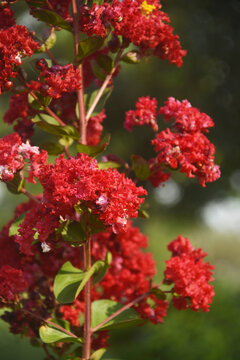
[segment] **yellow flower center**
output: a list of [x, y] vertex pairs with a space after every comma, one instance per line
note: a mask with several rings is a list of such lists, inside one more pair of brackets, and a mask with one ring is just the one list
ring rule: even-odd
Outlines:
[[143, 15], [147, 16], [151, 14], [151, 12], [155, 10], [156, 8], [156, 6], [148, 4], [147, 1], [144, 0], [141, 5], [140, 8]]

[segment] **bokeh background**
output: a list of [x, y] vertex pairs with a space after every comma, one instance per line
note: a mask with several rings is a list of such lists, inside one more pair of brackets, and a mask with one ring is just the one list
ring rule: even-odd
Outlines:
[[[152, 136], [151, 130], [137, 128], [130, 134], [123, 129], [124, 112], [134, 108], [137, 97], [150, 95], [156, 97], [160, 106], [171, 95], [180, 100], [187, 99], [202, 111], [207, 113], [214, 119], [216, 126], [210, 131], [210, 138], [216, 146], [216, 162], [221, 165], [222, 178], [203, 189], [195, 180], [186, 179], [183, 175], [175, 174], [169, 183], [156, 189], [148, 188], [150, 194], [151, 220], [141, 222], [142, 231], [149, 236], [149, 250], [154, 253], [158, 268], [157, 279], [161, 279], [164, 267], [164, 262], [169, 256], [165, 246], [180, 233], [191, 240], [195, 246], [200, 246], [209, 253], [208, 260], [215, 265], [216, 295], [209, 313], [194, 313], [190, 311], [179, 312], [171, 307], [163, 325], [124, 329], [112, 332], [111, 348], [104, 359], [125, 360], [131, 359], [158, 360], [172, 360], [178, 358], [189, 360], [234, 360], [240, 358], [240, 235], [240, 100], [239, 82], [240, 78], [240, 1], [236, 0], [223, 1], [191, 0], [171, 0], [162, 2], [164, 11], [169, 14], [176, 34], [179, 34], [183, 48], [189, 50], [181, 69], [157, 59], [144, 61], [138, 65], [123, 65], [120, 75], [114, 81], [115, 89], [107, 105], [107, 115], [105, 132], [112, 132], [112, 138], [108, 153], [117, 153], [127, 160], [132, 153], [150, 156], [154, 155], [150, 140]], [[44, 355], [41, 349], [31, 347], [26, 339], [10, 335], [5, 324], [0, 322], [0, 347], [2, 360], [44, 359]], [[1, 209], [0, 224], [2, 225], [12, 217], [16, 203], [26, 201], [21, 194], [17, 197], [7, 192], [4, 185], [0, 183], [0, 203]], [[58, 43], [52, 52], [63, 62], [69, 62], [73, 53], [72, 41], [67, 33], [63, 31], [58, 34]], [[20, 1], [13, 5], [19, 16], [18, 23], [27, 25], [31, 29], [40, 32], [39, 23], [27, 15], [24, 2]], [[8, 107], [8, 96], [3, 94], [0, 98], [0, 119]], [[1, 136], [13, 131], [1, 122], [0, 132]], [[34, 136], [37, 143], [41, 143], [41, 131]], [[165, 126], [159, 123], [161, 129]]]

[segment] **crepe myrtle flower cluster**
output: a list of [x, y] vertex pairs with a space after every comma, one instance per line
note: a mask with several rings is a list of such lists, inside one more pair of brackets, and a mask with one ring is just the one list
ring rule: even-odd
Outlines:
[[40, 81], [32, 81], [27, 85], [31, 89], [39, 92], [45, 96], [49, 96], [53, 98], [60, 98], [62, 93], [69, 92], [80, 89], [81, 83], [81, 79], [80, 74], [78, 69], [75, 70], [72, 64], [68, 64], [63, 66], [57, 65], [53, 65], [52, 67], [48, 67], [47, 63], [43, 58], [37, 61], [36, 65], [39, 70], [41, 70], [39, 78]]
[[124, 174], [120, 174], [116, 169], [108, 169], [110, 170], [99, 169], [97, 162], [85, 154], [79, 154], [75, 157], [66, 160], [62, 154], [56, 159], [55, 164], [46, 164], [47, 158], [47, 152], [43, 150], [40, 152], [38, 148], [29, 144], [22, 143], [21, 138], [16, 134], [12, 134], [1, 139], [0, 148], [1, 177], [2, 181], [8, 181], [13, 179], [14, 174], [18, 171], [23, 169], [25, 164], [24, 159], [30, 160], [30, 168], [28, 181], [35, 182], [34, 176], [39, 180], [42, 185], [44, 190], [41, 202], [35, 206], [33, 210], [27, 214], [24, 222], [20, 225], [18, 241], [22, 252], [31, 253], [30, 247], [34, 233], [38, 231], [38, 239], [43, 242], [45, 241], [55, 228], [60, 226], [60, 218], [67, 219], [75, 217], [75, 206], [85, 204], [94, 214], [98, 214], [100, 219], [105, 224], [113, 227], [113, 231], [117, 232], [124, 230], [128, 218], [136, 218], [138, 214], [137, 210], [144, 199], [140, 197], [148, 193], [141, 187], [137, 187], [131, 179], [126, 178]]
[[144, 1], [140, 0], [122, 0], [124, 1], [114, 0], [111, 5], [105, 1], [102, 5], [93, 4], [92, 8], [85, 6], [80, 7], [80, 30], [88, 35], [106, 36], [112, 26], [115, 34], [123, 36], [128, 41], [139, 47], [141, 54], [154, 55], [162, 59], [168, 59], [169, 62], [181, 66], [183, 61], [182, 58], [186, 55], [186, 51], [182, 49], [177, 36], [173, 34], [173, 29], [169, 24], [170, 20], [167, 14], [161, 11], [161, 3], [157, 0]]
[[[50, 346], [57, 358], [76, 358], [80, 356], [71, 347], [71, 340], [83, 343], [81, 358], [92, 359], [92, 350], [108, 346], [109, 333], [103, 326], [130, 307], [141, 324], [147, 321], [163, 324], [170, 302], [179, 310], [187, 309], [208, 311], [214, 294], [212, 272], [214, 267], [203, 260], [206, 255], [201, 249], [194, 249], [188, 239], [180, 235], [167, 246], [172, 256], [166, 263], [163, 282], [154, 284], [156, 268], [152, 255], [145, 251], [149, 240], [130, 220], [147, 216], [143, 203], [147, 192], [138, 182], [148, 180], [155, 187], [171, 178], [171, 170], [178, 170], [190, 177], [198, 177], [202, 186], [219, 178], [220, 174], [219, 166], [214, 163], [215, 148], [206, 137], [210, 128], [214, 126], [213, 119], [190, 104], [188, 100], [180, 101], [170, 97], [159, 110], [157, 99], [146, 96], [137, 100], [135, 109], [126, 112], [124, 128], [131, 132], [135, 126], [147, 125], [156, 135], [151, 142], [157, 154], [148, 160], [136, 155], [131, 157], [131, 164], [114, 154], [108, 154], [96, 159], [109, 145], [102, 140], [103, 122], [106, 117], [105, 102], [111, 92], [123, 61], [136, 63], [152, 55], [180, 67], [186, 54], [181, 45], [159, 0], [132, 0], [94, 1], [77, 4], [75, 0], [26, 1], [30, 14], [50, 27], [49, 35], [64, 28], [73, 35], [75, 53], [72, 62], [63, 64], [52, 54], [52, 44], [39, 35], [16, 23], [12, 6], [17, 0], [0, 1], [0, 93], [10, 91], [9, 107], [2, 119], [14, 127], [15, 132], [0, 139], [0, 181], [6, 184], [9, 191], [27, 196], [29, 201], [18, 205], [13, 218], [0, 232], [0, 307], [5, 309], [1, 317], [10, 324], [11, 332], [29, 337], [34, 344], [42, 345], [48, 359], [53, 358], [48, 351]], [[93, 302], [102, 300], [120, 307], [109, 317], [93, 328], [90, 323]], [[72, 281], [73, 274], [78, 276], [77, 285], [80, 293], [71, 294], [71, 301], [64, 299], [65, 282]], [[47, 333], [57, 331], [51, 318], [58, 322], [58, 332], [68, 336], [69, 343], [59, 340], [50, 344]], [[29, 183], [41, 185], [42, 193], [37, 195], [30, 193]], [[39, 129], [51, 134], [50, 142], [41, 143]], [[31, 73], [22, 65], [25, 58], [33, 56]], [[159, 132], [160, 125], [157, 119], [161, 114], [169, 127]], [[66, 264], [75, 270], [66, 274], [62, 269]], [[63, 298], [59, 297], [55, 289], [62, 286]]]
[[7, 7], [0, 8], [0, 20], [3, 19], [3, 21], [0, 21], [0, 92], [10, 89], [13, 85], [12, 79], [17, 76], [17, 68], [22, 64], [24, 57], [30, 57], [33, 55], [34, 51], [40, 48], [40, 44], [34, 40], [32, 34], [28, 31], [26, 27], [21, 25], [15, 25], [15, 21], [12, 17], [14, 13]]
[[211, 264], [203, 262], [203, 258], [207, 255], [201, 248], [195, 250], [187, 238], [183, 238], [181, 235], [168, 245], [168, 250], [172, 252], [172, 258], [166, 262], [165, 276], [166, 280], [174, 283], [173, 292], [174, 292], [173, 301], [174, 306], [178, 309], [184, 309], [189, 308], [195, 311], [201, 309], [204, 311], [209, 311], [209, 304], [211, 304], [214, 294], [213, 285], [208, 283], [214, 280], [212, 276], [212, 270], [215, 269]]
[[[201, 185], [205, 187], [207, 182], [211, 182], [217, 180], [220, 176], [220, 171], [219, 166], [214, 164], [215, 147], [207, 138], [204, 134], [209, 132], [208, 128], [214, 126], [213, 120], [206, 114], [201, 112], [190, 104], [187, 100], [180, 101], [170, 97], [165, 103], [165, 105], [159, 109], [158, 114], [163, 114], [165, 122], [173, 122], [171, 127], [158, 133], [152, 143], [156, 152], [158, 152], [157, 157], [150, 159], [149, 164], [150, 173], [149, 180], [153, 186], [157, 186], [163, 182], [167, 181], [171, 176], [167, 169], [180, 169], [180, 172], [186, 173], [187, 177], [198, 177]], [[148, 96], [139, 98], [136, 104], [136, 110], [131, 110], [126, 113], [124, 126], [128, 131], [132, 131], [133, 126], [149, 125], [156, 133], [158, 130], [157, 117], [157, 102], [155, 98], [152, 99]]]

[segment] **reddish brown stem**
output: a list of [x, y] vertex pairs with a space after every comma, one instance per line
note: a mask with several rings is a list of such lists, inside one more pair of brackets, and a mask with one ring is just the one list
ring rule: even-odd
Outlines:
[[[79, 131], [81, 135], [81, 136], [80, 140], [82, 144], [86, 144], [87, 142], [87, 128], [85, 112], [84, 93], [83, 73], [82, 64], [78, 65], [79, 70], [81, 79], [81, 83], [80, 88], [77, 92], [78, 105], [79, 115]], [[76, 65], [78, 62], [78, 48], [80, 39], [79, 38], [78, 12], [76, 0], [72, 0], [73, 21], [74, 33], [74, 42], [75, 60]]]
[[96, 96], [93, 102], [86, 115], [86, 121], [88, 121], [91, 116], [103, 93], [106, 88], [111, 80], [114, 73], [118, 65], [118, 63], [121, 57], [122, 53], [124, 49], [121, 48], [118, 53], [118, 54], [115, 59], [113, 68], [110, 74], [107, 75]]
[[[92, 280], [90, 279], [87, 283], [84, 289], [84, 299], [85, 309], [84, 330], [84, 339], [83, 352], [82, 354], [83, 360], [87, 360], [90, 359], [91, 353], [91, 290]], [[84, 246], [84, 253], [85, 271], [89, 270], [91, 266], [91, 240], [90, 237]]]
[[30, 199], [34, 201], [39, 204], [40, 202], [40, 200], [38, 199], [33, 195], [26, 190], [27, 189], [21, 188], [21, 192], [25, 195]]
[[42, 106], [43, 106], [45, 111], [49, 113], [48, 114], [52, 116], [59, 124], [59, 125], [64, 126], [66, 125], [48, 106], [43, 105], [36, 95], [32, 90], [30, 93], [30, 95]]
[[49, 352], [46, 345], [43, 343], [41, 344], [43, 349], [47, 356], [49, 360], [55, 360], [55, 359]]
[[110, 316], [95, 327], [92, 330], [91, 328], [92, 333], [98, 330], [104, 325], [126, 310], [139, 302], [145, 298], [152, 293], [149, 291], [138, 297], [134, 300], [125, 305], [120, 309], [118, 310]]
[[46, 52], [53, 62], [57, 65], [59, 65], [58, 61], [57, 60], [52, 53], [47, 47], [46, 45]]
[[[42, 104], [40, 100], [38, 98], [34, 92], [35, 91], [30, 91], [30, 95], [42, 106], [43, 106], [45, 111], [55, 119], [59, 124], [59, 125], [63, 126], [67, 125], [49, 108], [49, 107]], [[25, 80], [19, 71], [18, 75], [19, 74], [18, 78], [19, 80], [25, 88], [29, 91], [29, 88], [27, 86]]]
[[63, 332], [71, 337], [78, 338], [76, 335], [69, 331], [65, 329], [59, 325], [49, 320], [43, 318], [35, 314], [30, 312], [30, 311], [24, 309], [20, 309], [24, 312], [35, 318], [44, 322], [50, 325], [51, 326], [56, 328]]

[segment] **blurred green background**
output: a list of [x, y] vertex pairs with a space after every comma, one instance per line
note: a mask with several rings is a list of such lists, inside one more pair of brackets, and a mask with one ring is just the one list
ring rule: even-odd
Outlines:
[[[240, 107], [240, 93], [239, 89], [240, 69], [239, 63], [240, 57], [240, 1], [234, 0], [225, 1], [191, 0], [163, 0], [163, 10], [169, 14], [176, 34], [179, 34], [183, 48], [189, 50], [181, 69], [157, 59], [145, 61], [138, 65], [124, 65], [118, 78], [114, 80], [114, 92], [107, 105], [107, 115], [105, 132], [112, 132], [111, 146], [107, 152], [120, 154], [127, 161], [131, 153], [140, 154], [150, 157], [154, 155], [150, 140], [153, 136], [150, 129], [135, 128], [131, 134], [123, 130], [124, 112], [134, 108], [137, 97], [150, 95], [156, 97], [160, 107], [169, 96], [173, 96], [180, 100], [187, 98], [192, 104], [210, 115], [215, 121], [215, 128], [210, 131], [210, 138], [216, 146], [216, 162], [221, 165], [222, 177], [216, 183], [208, 184], [206, 188], [201, 188], [197, 181], [187, 179], [182, 175], [174, 174], [173, 180], [166, 185], [155, 190], [149, 187], [151, 210], [151, 220], [141, 222], [142, 231], [149, 236], [149, 250], [153, 252], [159, 269], [157, 279], [161, 279], [165, 261], [169, 256], [165, 246], [180, 233], [209, 253], [208, 260], [215, 265], [216, 295], [209, 313], [194, 313], [190, 311], [179, 312], [171, 307], [164, 324], [156, 326], [150, 325], [143, 327], [112, 332], [111, 349], [107, 352], [106, 359], [172, 360], [178, 358], [189, 360], [234, 360], [240, 358], [240, 307], [239, 298], [240, 292], [239, 281], [240, 259], [240, 143], [239, 139], [240, 129], [239, 113]], [[2, 360], [44, 359], [44, 355], [41, 350], [31, 347], [28, 341], [8, 334], [6, 325], [1, 322], [0, 350]], [[0, 183], [1, 225], [11, 218], [17, 201], [21, 202], [25, 200], [23, 196], [16, 197], [6, 192], [4, 185]], [[70, 57], [73, 52], [72, 42], [67, 32], [58, 33], [58, 44], [53, 49], [53, 53], [64, 62], [72, 61]], [[20, 1], [13, 6], [19, 14], [18, 23], [24, 24], [39, 33], [39, 24], [26, 15], [24, 2]], [[8, 106], [8, 96], [0, 96], [0, 118]], [[2, 136], [12, 130], [2, 123], [0, 131]], [[41, 142], [40, 133], [35, 136], [36, 142]]]

